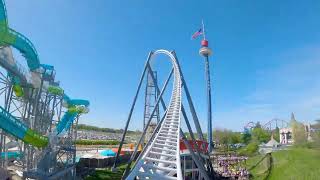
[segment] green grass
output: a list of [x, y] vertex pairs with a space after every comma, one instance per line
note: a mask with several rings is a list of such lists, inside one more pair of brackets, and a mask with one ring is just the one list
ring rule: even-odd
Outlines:
[[268, 173], [268, 157], [266, 157], [263, 155], [258, 155], [256, 156], [250, 157], [246, 163], [247, 168], [253, 176], [252, 175], [252, 179], [265, 179], [267, 177]]
[[116, 172], [112, 172], [109, 167], [109, 169], [96, 169], [94, 173], [95, 174], [90, 175], [85, 178], [85, 180], [120, 180], [126, 167], [126, 164], [125, 164], [118, 166], [118, 171]]
[[[265, 158], [260, 164], [250, 171], [253, 175], [252, 179], [264, 179], [267, 177], [271, 180], [302, 180], [306, 179], [311, 180], [316, 179], [320, 179], [320, 149], [295, 148], [293, 148], [288, 150], [280, 151], [272, 153], [273, 165], [271, 169], [271, 172], [268, 177], [268, 158]], [[259, 156], [255, 156], [251, 158], [247, 161], [247, 167], [249, 168], [255, 165], [262, 157], [260, 154]]]
[[315, 179], [320, 179], [320, 149], [312, 149], [300, 148], [298, 149], [294, 149], [287, 151], [282, 151], [276, 152], [272, 154], [274, 163], [273, 169], [270, 175], [270, 179], [289, 179], [287, 180], [296, 179], [306, 179], [310, 180]]

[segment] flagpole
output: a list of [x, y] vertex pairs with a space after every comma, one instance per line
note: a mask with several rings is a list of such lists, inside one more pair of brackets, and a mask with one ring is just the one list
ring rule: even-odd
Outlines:
[[202, 21], [202, 25], [203, 35], [203, 39], [206, 40], [205, 32], [205, 28], [203, 20]]

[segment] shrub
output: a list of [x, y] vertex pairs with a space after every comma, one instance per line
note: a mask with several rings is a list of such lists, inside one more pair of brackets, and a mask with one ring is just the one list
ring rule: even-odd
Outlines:
[[254, 155], [257, 151], [259, 147], [257, 142], [252, 142], [250, 143], [245, 147], [239, 150], [239, 154], [241, 155], [245, 155], [250, 156]]
[[79, 145], [117, 145], [121, 142], [114, 140], [76, 140], [76, 144]]

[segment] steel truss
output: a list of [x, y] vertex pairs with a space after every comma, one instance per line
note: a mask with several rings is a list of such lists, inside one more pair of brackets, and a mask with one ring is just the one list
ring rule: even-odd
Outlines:
[[[141, 129], [145, 129], [146, 127], [146, 123], [151, 116], [151, 111], [152, 113], [153, 108], [155, 108], [155, 104], [159, 94], [156, 88], [154, 81], [157, 82], [157, 72], [155, 71], [149, 72], [148, 73], [148, 74], [146, 82], [145, 97], [144, 113], [143, 122], [143, 128]], [[144, 146], [145, 142], [149, 140], [157, 124], [160, 120], [160, 116], [159, 106], [157, 106], [154, 114], [151, 119], [151, 122], [147, 130], [146, 137], [144, 141], [143, 140], [143, 144]], [[152, 79], [152, 78], [150, 74], [153, 74], [153, 76], [155, 79], [156, 80]]]
[[[126, 124], [113, 167], [115, 171], [119, 159], [119, 155], [122, 148], [131, 118], [139, 93], [144, 78], [150, 76], [155, 85], [156, 91], [159, 95], [156, 101], [155, 105], [138, 142], [124, 172], [123, 179], [184, 179], [184, 172], [186, 169], [181, 168], [180, 139], [181, 139], [187, 147], [190, 153], [192, 160], [196, 166], [197, 179], [214, 179], [214, 173], [209, 156], [208, 152], [202, 153], [197, 143], [194, 144], [195, 148], [193, 150], [183, 131], [180, 126], [181, 122], [180, 119], [183, 118], [186, 123], [191, 138], [195, 143], [195, 136], [192, 129], [184, 106], [182, 100], [182, 90], [185, 94], [188, 105], [198, 136], [201, 141], [205, 141], [194, 105], [181, 70], [178, 60], [174, 52], [170, 52], [166, 50], [158, 50], [154, 52], [150, 52], [140, 79], [136, 93], [129, 114]], [[172, 65], [172, 69], [160, 92], [157, 81], [149, 61], [154, 58], [157, 54], [165, 54], [170, 58]], [[152, 119], [152, 117], [156, 112], [160, 104], [165, 111], [146, 145], [137, 158], [138, 152], [138, 146], [142, 143]], [[162, 97], [170, 80], [174, 74], [172, 95], [168, 109]], [[130, 168], [134, 161], [132, 168]]]
[[[75, 143], [77, 131], [76, 125], [77, 127], [79, 116], [78, 116], [66, 135], [59, 139], [58, 147], [48, 147], [40, 149], [26, 143], [1, 130], [0, 141], [0, 155], [5, 154], [5, 156], [0, 158], [0, 165], [4, 170], [14, 166], [18, 170], [23, 172], [23, 178], [46, 179], [75, 179], [76, 177], [75, 171], [76, 155], [76, 150]], [[63, 95], [50, 94], [43, 84], [58, 85], [60, 84], [54, 81], [55, 71], [48, 73], [46, 69], [40, 72], [41, 84], [39, 88], [35, 88], [31, 85], [26, 83], [21, 84], [25, 93], [23, 97], [18, 97], [14, 94], [12, 81], [7, 74], [10, 73], [10, 69], [5, 69], [0, 66], [0, 106], [10, 113], [19, 120], [26, 124], [30, 128], [38, 132], [42, 135], [48, 136], [52, 131], [55, 126], [60, 120], [65, 110], [62, 105]], [[7, 154], [8, 150], [13, 147], [18, 147], [20, 156], [17, 158], [9, 158]], [[16, 162], [12, 163], [14, 159]]]

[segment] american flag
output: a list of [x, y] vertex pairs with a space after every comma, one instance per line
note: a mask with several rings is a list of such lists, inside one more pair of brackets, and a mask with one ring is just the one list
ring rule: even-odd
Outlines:
[[203, 34], [202, 28], [201, 28], [193, 34], [191, 38], [194, 39]]

